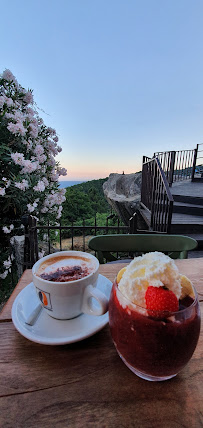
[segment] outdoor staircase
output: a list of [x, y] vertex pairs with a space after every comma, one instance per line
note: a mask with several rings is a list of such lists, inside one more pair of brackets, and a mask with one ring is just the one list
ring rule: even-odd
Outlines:
[[[140, 224], [145, 225], [146, 230], [153, 232], [161, 232], [175, 234], [182, 234], [192, 237], [198, 241], [198, 249], [203, 249], [203, 177], [196, 179], [192, 173], [192, 161], [188, 167], [181, 170], [176, 167], [174, 172], [174, 165], [171, 171], [171, 160], [173, 155], [175, 160], [174, 152], [166, 152], [169, 166], [168, 170], [163, 169], [163, 160], [160, 169], [160, 173], [164, 182], [168, 182], [169, 186], [166, 197], [162, 194], [158, 194], [160, 184], [154, 184], [150, 187], [147, 181], [157, 183], [157, 172], [150, 175], [150, 180], [146, 179], [150, 171], [154, 171], [150, 163], [153, 164], [155, 158], [145, 158], [143, 162], [143, 173], [142, 175], [144, 183], [141, 200], [140, 208], [137, 213]], [[163, 212], [166, 198], [170, 198], [170, 206], [171, 212], [167, 219], [168, 223], [164, 231], [160, 221]], [[156, 211], [155, 216], [157, 221], [153, 221], [153, 211]], [[185, 154], [178, 153], [179, 158]], [[193, 170], [195, 171], [195, 164], [193, 160]], [[190, 177], [189, 175], [187, 171], [190, 170]], [[180, 171], [182, 176], [178, 176]], [[153, 207], [152, 211], [149, 207]]]
[[[170, 232], [172, 234], [181, 234], [192, 237], [198, 241], [198, 245], [199, 249], [203, 249], [203, 197], [188, 196], [178, 195], [173, 195], [174, 200], [173, 207]], [[151, 226], [151, 211], [141, 204], [138, 214], [143, 223], [141, 228], [145, 227], [144, 228], [152, 232], [153, 232], [153, 228]], [[194, 193], [195, 191], [195, 184], [194, 186]], [[203, 184], [202, 186], [202, 192], [203, 190]]]

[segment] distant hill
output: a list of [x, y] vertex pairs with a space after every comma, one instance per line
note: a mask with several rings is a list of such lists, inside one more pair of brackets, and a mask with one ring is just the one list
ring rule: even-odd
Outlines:
[[88, 192], [89, 192], [89, 190], [94, 188], [96, 190], [102, 195], [103, 195], [103, 183], [108, 180], [108, 177], [105, 178], [97, 179], [96, 179], [84, 182], [74, 185], [74, 188], [76, 188], [83, 191]]
[[96, 213], [109, 215], [111, 209], [109, 204], [104, 196], [103, 189], [103, 184], [108, 178], [97, 179], [85, 182], [66, 188], [66, 200], [63, 204], [63, 208], [61, 220], [64, 225], [71, 222], [81, 221], [84, 217], [86, 219], [93, 218]]

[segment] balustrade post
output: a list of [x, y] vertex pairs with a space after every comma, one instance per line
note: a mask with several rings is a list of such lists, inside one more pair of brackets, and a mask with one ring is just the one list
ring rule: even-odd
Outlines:
[[74, 241], [73, 243], [74, 239], [73, 224], [73, 220], [71, 223], [71, 250], [75, 249], [74, 248]]
[[95, 213], [95, 222], [94, 226], [95, 230], [95, 237], [97, 233], [97, 221], [96, 214], [98, 213]]
[[85, 219], [83, 219], [83, 250], [85, 253]]
[[38, 259], [38, 245], [37, 228], [37, 224], [36, 219], [27, 213], [22, 216], [22, 222], [25, 228], [25, 232], [24, 253], [24, 257], [23, 270], [28, 269], [26, 268], [31, 268]]
[[193, 183], [194, 179], [195, 171], [196, 167], [196, 163], [198, 150], [198, 143], [196, 149], [194, 149], [194, 157], [193, 161], [192, 174], [191, 180]]
[[24, 226], [24, 235], [25, 239], [24, 244], [24, 256], [23, 271], [29, 267], [29, 265], [28, 267], [30, 256], [29, 258], [30, 250], [29, 233], [28, 227], [29, 223], [29, 214], [27, 213], [22, 216], [22, 223]]
[[174, 171], [175, 161], [176, 153], [177, 152], [173, 151], [171, 153], [170, 165], [169, 174], [169, 185], [171, 188], [173, 181]]

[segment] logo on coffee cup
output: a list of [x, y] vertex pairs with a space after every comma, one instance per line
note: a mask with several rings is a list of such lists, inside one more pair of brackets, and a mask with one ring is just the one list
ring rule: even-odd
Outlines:
[[50, 293], [43, 291], [37, 288], [38, 296], [44, 307], [49, 310], [52, 310], [51, 298]]

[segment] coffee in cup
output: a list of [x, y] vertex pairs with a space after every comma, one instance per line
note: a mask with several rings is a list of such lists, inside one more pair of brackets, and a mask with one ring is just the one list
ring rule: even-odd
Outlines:
[[89, 258], [77, 255], [78, 256], [70, 255], [56, 255], [55, 257], [49, 258], [40, 264], [38, 271], [35, 273], [41, 278], [49, 281], [60, 282], [74, 281], [87, 276], [94, 271], [94, 263]]
[[[82, 313], [94, 315], [102, 315], [108, 311], [108, 299], [96, 286], [98, 277], [99, 263], [96, 257], [88, 253], [77, 251], [62, 251], [44, 257], [36, 262], [32, 269], [33, 282], [42, 305], [49, 315], [54, 318], [61, 319], [70, 319], [76, 317]], [[92, 299], [96, 299], [98, 303], [97, 308], [93, 303]]]

